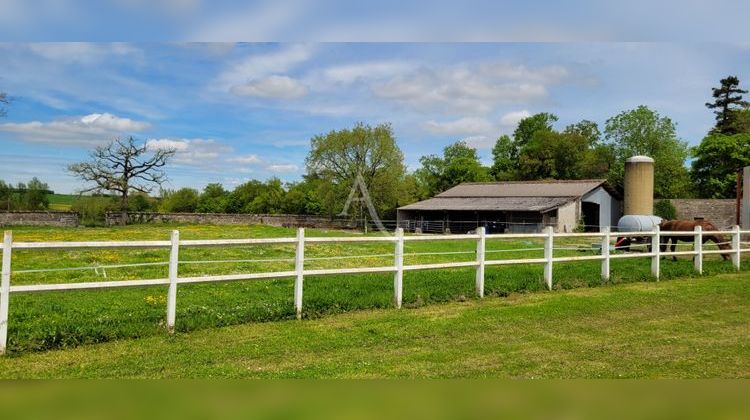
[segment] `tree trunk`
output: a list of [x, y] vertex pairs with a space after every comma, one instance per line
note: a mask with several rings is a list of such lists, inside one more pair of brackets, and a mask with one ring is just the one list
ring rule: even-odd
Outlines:
[[121, 203], [121, 207], [120, 224], [123, 226], [127, 225], [128, 217], [128, 196], [127, 192], [125, 192], [122, 197]]

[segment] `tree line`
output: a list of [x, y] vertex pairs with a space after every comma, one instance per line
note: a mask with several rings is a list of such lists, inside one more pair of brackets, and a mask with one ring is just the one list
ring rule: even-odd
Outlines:
[[[217, 183], [208, 184], [200, 191], [190, 188], [171, 190], [160, 188], [166, 176], [162, 169], [174, 154], [174, 150], [150, 150], [132, 138], [114, 141], [91, 152], [89, 161], [71, 165], [68, 170], [91, 186], [85, 191], [112, 196], [84, 197], [73, 207], [84, 213], [101, 213], [105, 211], [137, 211], [296, 214], [336, 216], [341, 214], [356, 178], [362, 179], [379, 216], [386, 219], [394, 217], [396, 208], [434, 195], [463, 182], [560, 179], [606, 179], [614, 188], [622, 189], [625, 158], [635, 155], [648, 155], [655, 159], [655, 198], [733, 198], [736, 171], [750, 164], [750, 105], [744, 98], [738, 77], [730, 76], [720, 80], [720, 86], [712, 89], [712, 100], [705, 105], [715, 113], [716, 124], [692, 150], [677, 134], [675, 123], [668, 117], [643, 105], [608, 118], [602, 127], [587, 119], [558, 129], [556, 114], [543, 112], [522, 119], [512, 134], [499, 136], [492, 149], [492, 164], [486, 167], [481, 161], [477, 150], [461, 140], [447, 146], [438, 154], [423, 156], [418, 169], [408, 172], [390, 124], [369, 125], [361, 123], [313, 137], [306, 161], [306, 173], [299, 182], [285, 183], [278, 179], [250, 180], [231, 189]], [[358, 201], [345, 216], [361, 218], [368, 209]], [[157, 198], [151, 198], [154, 190], [159, 192]]]
[[5, 211], [34, 211], [45, 210], [49, 208], [49, 200], [48, 196], [53, 193], [47, 185], [34, 176], [31, 180], [26, 183], [19, 182], [16, 185], [0, 180], [0, 210]]

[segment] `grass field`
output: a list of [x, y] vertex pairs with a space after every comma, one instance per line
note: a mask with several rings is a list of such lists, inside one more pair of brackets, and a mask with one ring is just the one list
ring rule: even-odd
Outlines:
[[[9, 348], [11, 355], [111, 341], [164, 335], [166, 287], [139, 288], [21, 294], [11, 295], [9, 325]], [[182, 333], [222, 326], [293, 319], [293, 278], [206, 284], [180, 285], [178, 290], [176, 330]], [[31, 273], [17, 271], [65, 267], [84, 267], [113, 264], [167, 261], [167, 249], [131, 249], [127, 250], [16, 250], [13, 257], [13, 284], [55, 283], [104, 280], [104, 270], [85, 270]], [[294, 236], [294, 230], [267, 226], [137, 225], [128, 227], [67, 229], [32, 227], [13, 228], [15, 241], [42, 241], [168, 239], [171, 229], [180, 229], [182, 239], [203, 239]], [[309, 277], [305, 278], [304, 318], [316, 318], [330, 314], [392, 307], [392, 274]], [[183, 248], [180, 252], [180, 276], [222, 274], [292, 269], [293, 261], [242, 263], [196, 263], [205, 260], [262, 259], [291, 258], [294, 254], [293, 245], [218, 248]], [[410, 309], [437, 303], [474, 300], [474, 269], [455, 269], [407, 272], [404, 281], [404, 307]], [[313, 258], [305, 267], [314, 268], [391, 265], [394, 259], [391, 255], [336, 260], [314, 259], [335, 256], [378, 255], [393, 253], [393, 245], [388, 243], [357, 244], [308, 244], [305, 256]], [[542, 266], [487, 267], [485, 289], [488, 297], [504, 297], [543, 291]], [[405, 253], [440, 252], [463, 252], [467, 254], [406, 255], [405, 264], [473, 260], [475, 240], [442, 242], [407, 242]], [[555, 290], [601, 286], [599, 262], [556, 263], [554, 272]], [[651, 281], [648, 258], [612, 261], [612, 284]], [[488, 258], [542, 257], [542, 251], [506, 251], [521, 248], [540, 248], [541, 242], [510, 240], [487, 240]], [[106, 270], [107, 280], [167, 277], [166, 265]], [[662, 261], [662, 279], [695, 278], [691, 260]], [[704, 265], [705, 278], [734, 271], [730, 263], [720, 261], [718, 256], [709, 256]], [[308, 236], [353, 234], [339, 231], [307, 230]], [[560, 246], [571, 246], [583, 241], [577, 237], [575, 241], [559, 242]], [[587, 252], [564, 250], [555, 255], [582, 254]]]
[[55, 211], [66, 211], [70, 210], [73, 203], [77, 198], [77, 195], [67, 194], [48, 194], [49, 204], [49, 209]]
[[750, 278], [742, 273], [691, 280], [632, 284], [560, 291], [555, 293], [513, 294], [508, 298], [438, 304], [411, 310], [366, 310], [316, 320], [255, 323], [176, 334], [173, 338], [162, 334], [151, 337], [0, 358], [0, 378], [104, 377], [136, 378], [213, 377], [292, 378], [456, 377], [567, 378], [750, 378]]

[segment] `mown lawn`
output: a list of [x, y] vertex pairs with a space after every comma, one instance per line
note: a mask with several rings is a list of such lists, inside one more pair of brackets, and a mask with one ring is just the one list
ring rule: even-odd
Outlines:
[[[17, 293], [10, 296], [9, 353], [13, 355], [126, 339], [165, 335], [166, 287], [53, 292], [31, 294]], [[182, 333], [223, 326], [294, 319], [293, 279], [182, 285], [178, 287], [176, 330]], [[168, 260], [168, 249], [95, 250], [14, 250], [12, 284], [31, 284], [167, 277], [167, 265], [43, 272], [22, 272], [28, 270], [105, 266], [115, 264], [162, 263]], [[172, 229], [180, 230], [182, 239], [201, 239], [294, 236], [296, 230], [265, 226], [138, 225], [126, 227], [61, 229], [32, 227], [13, 228], [15, 241], [47, 241], [167, 239]], [[391, 274], [305, 277], [303, 317], [309, 319], [350, 311], [392, 308], [393, 279]], [[180, 276], [288, 270], [293, 268], [294, 245], [180, 248]], [[404, 282], [404, 308], [411, 309], [438, 303], [470, 301], [474, 299], [474, 269], [464, 269], [406, 272]], [[306, 248], [307, 268], [320, 268], [393, 265], [393, 243], [308, 244]], [[485, 289], [488, 299], [520, 295], [535, 292], [546, 295], [541, 265], [487, 267]], [[407, 242], [405, 264], [474, 260], [475, 240]], [[600, 286], [600, 262], [556, 263], [554, 271], [554, 288], [558, 290]], [[487, 240], [488, 258], [542, 257], [541, 241]], [[612, 260], [612, 277], [609, 285], [636, 282], [652, 282], [648, 259]], [[662, 280], [698, 278], [689, 259], [662, 262]], [[718, 256], [709, 256], [704, 265], [704, 278], [734, 271], [730, 263], [721, 261]], [[581, 247], [584, 251], [564, 249], [554, 255], [588, 255], [593, 240], [577, 239], [557, 242], [563, 248]], [[338, 231], [307, 230], [307, 236], [356, 234]], [[252, 262], [217, 262], [228, 260], [256, 260]]]
[[366, 310], [313, 320], [255, 323], [183, 333], [117, 341], [62, 350], [16, 355], [0, 359], [0, 376], [6, 378], [100, 377], [133, 378], [218, 377], [259, 378], [501, 377], [536, 378], [750, 378], [750, 278], [742, 274], [726, 274], [693, 279], [565, 290], [553, 293], [513, 294], [505, 299], [489, 299], [431, 305], [416, 309], [390, 310]]

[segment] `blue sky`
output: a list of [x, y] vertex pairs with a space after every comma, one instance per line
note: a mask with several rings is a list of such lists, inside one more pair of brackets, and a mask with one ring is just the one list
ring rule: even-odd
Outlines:
[[65, 165], [85, 158], [87, 150], [114, 137], [132, 135], [155, 146], [175, 146], [179, 151], [168, 171], [171, 189], [184, 186], [199, 188], [210, 182], [221, 182], [230, 188], [250, 178], [265, 179], [275, 176], [290, 182], [302, 176], [310, 137], [332, 130], [348, 127], [359, 121], [371, 124], [391, 122], [410, 169], [415, 169], [421, 156], [437, 152], [453, 141], [464, 139], [478, 148], [487, 163], [494, 138], [513, 131], [519, 118], [538, 112], [552, 112], [560, 116], [559, 127], [587, 118], [601, 123], [618, 112], [644, 104], [676, 121], [679, 136], [694, 146], [713, 124], [713, 116], [704, 104], [720, 78], [732, 73], [747, 81], [750, 67], [750, 48], [747, 44], [703, 43], [343, 43], [131, 43], [10, 43], [0, 44], [0, 89], [14, 98], [6, 118], [0, 120], [0, 179], [16, 182], [38, 176], [59, 192], [73, 192], [82, 185], [64, 172]]

